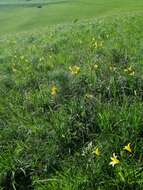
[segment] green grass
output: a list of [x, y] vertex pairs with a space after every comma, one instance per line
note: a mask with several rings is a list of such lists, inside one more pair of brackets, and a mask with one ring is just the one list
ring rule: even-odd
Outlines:
[[[1, 73], [0, 78], [0, 119], [1, 133], [0, 137], [1, 147], [0, 160], [1, 182], [2, 187], [8, 186], [11, 189], [31, 189], [31, 186], [38, 190], [44, 190], [48, 189], [57, 190], [76, 190], [81, 189], [91, 190], [98, 189], [102, 190], [115, 189], [129, 189], [138, 190], [143, 188], [142, 155], [142, 125], [143, 105], [142, 101], [143, 81], [142, 75], [143, 71], [142, 67], [143, 61], [142, 49], [143, 31], [143, 20], [142, 15], [137, 15], [116, 17], [109, 20], [101, 19], [88, 23], [75, 24], [59, 26], [47, 31], [28, 33], [22, 33], [1, 39], [0, 50], [0, 69]], [[121, 163], [114, 167], [110, 166], [110, 158], [115, 151]], [[76, 65], [80, 67], [80, 72], [76, 75], [71, 74], [69, 67]], [[124, 151], [123, 148], [127, 143], [131, 143], [132, 153]], [[58, 90], [56, 95], [51, 95], [51, 89], [54, 84]], [[96, 156], [93, 152], [98, 147], [101, 152], [101, 156]]]
[[[70, 1], [60, 4], [46, 5], [41, 9], [24, 5], [24, 9], [18, 3], [10, 6], [11, 0], [7, 5], [2, 5], [0, 13], [1, 24], [0, 49], [0, 190], [106, 190], [143, 190], [143, 184], [143, 61], [143, 24], [142, 1], [133, 1], [123, 0], [110, 1], [105, 5], [106, 1]], [[120, 162], [113, 167], [110, 165], [112, 153], [115, 153]], [[129, 143], [131, 143], [131, 153], [123, 148]], [[42, 15], [52, 15], [47, 20]], [[20, 23], [19, 15], [24, 16]], [[100, 154], [96, 155], [98, 147]], [[39, 18], [37, 12], [42, 16]], [[81, 5], [84, 5], [81, 12]]]
[[[138, 1], [132, 0], [90, 0], [65, 0], [67, 1], [58, 0], [36, 1], [32, 0], [27, 2], [23, 0], [24, 1], [8, 1], [1, 1], [0, 6], [0, 34], [11, 32], [16, 32], [25, 30], [29, 30], [37, 28], [61, 23], [65, 23], [73, 21], [76, 19], [81, 20], [85, 19], [89, 19], [95, 17], [110, 15], [119, 14], [123, 13], [127, 11], [131, 11], [135, 12], [138, 11], [142, 11], [143, 7], [143, 0], [136, 0]], [[42, 4], [44, 1], [44, 5], [41, 9], [37, 8], [37, 4]], [[10, 4], [14, 3], [14, 5]]]

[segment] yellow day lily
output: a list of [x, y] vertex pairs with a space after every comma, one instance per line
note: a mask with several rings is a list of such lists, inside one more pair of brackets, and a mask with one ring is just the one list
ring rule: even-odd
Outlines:
[[132, 68], [133, 67], [129, 67], [128, 70], [128, 74], [132, 76], [136, 73], [135, 72]]
[[72, 75], [78, 74], [80, 71], [80, 67], [75, 65], [76, 66], [72, 66], [72, 68], [70, 65], [69, 69]]
[[118, 160], [116, 155], [115, 154], [114, 152], [113, 155], [111, 158], [112, 161], [108, 164], [111, 165], [114, 167], [115, 165], [120, 163], [120, 161]]
[[132, 153], [132, 150], [130, 145], [132, 144], [130, 143], [129, 142], [126, 146], [125, 145], [123, 149], [128, 151], [128, 152]]
[[96, 155], [96, 156], [100, 156], [101, 152], [98, 147], [92, 152], [92, 153]]
[[57, 94], [58, 90], [58, 89], [54, 84], [51, 89], [51, 95], [53, 95], [53, 96]]
[[134, 76], [135, 75], [135, 71], [131, 71], [133, 72], [129, 72], [130, 77], [131, 76]]
[[129, 67], [125, 69], [124, 68], [124, 73], [125, 71], [128, 75], [133, 76], [135, 75], [135, 72], [131, 66]]

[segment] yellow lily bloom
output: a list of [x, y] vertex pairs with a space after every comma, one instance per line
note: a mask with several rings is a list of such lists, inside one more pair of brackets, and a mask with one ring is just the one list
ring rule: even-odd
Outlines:
[[51, 95], [53, 95], [53, 96], [57, 94], [58, 90], [58, 89], [54, 84], [51, 89]]
[[134, 76], [135, 74], [135, 72], [133, 71], [129, 73], [130, 76]]
[[97, 149], [96, 147], [95, 154], [98, 156], [100, 156], [101, 152], [98, 147]]
[[128, 152], [132, 153], [132, 150], [130, 145], [132, 144], [130, 143], [129, 142], [126, 146], [125, 145], [123, 149], [128, 151]]
[[70, 65], [69, 69], [72, 75], [78, 74], [80, 71], [80, 67], [75, 65], [76, 66], [72, 66], [72, 68]]
[[96, 156], [100, 156], [101, 152], [98, 147], [94, 150], [93, 150], [92, 154], [95, 154]]
[[113, 155], [111, 158], [111, 162], [108, 164], [111, 165], [114, 167], [115, 165], [120, 163], [120, 161], [118, 160], [116, 155], [115, 154], [114, 152]]
[[133, 76], [135, 75], [135, 72], [131, 66], [129, 67], [125, 69], [124, 68], [124, 73], [125, 71], [128, 75]]

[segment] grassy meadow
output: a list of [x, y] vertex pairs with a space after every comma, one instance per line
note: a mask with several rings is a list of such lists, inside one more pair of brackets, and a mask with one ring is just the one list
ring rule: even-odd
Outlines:
[[143, 184], [143, 15], [142, 10], [143, 4], [142, 0], [96, 0], [38, 1], [10, 0], [0, 1], [0, 190], [124, 190], [143, 190]]

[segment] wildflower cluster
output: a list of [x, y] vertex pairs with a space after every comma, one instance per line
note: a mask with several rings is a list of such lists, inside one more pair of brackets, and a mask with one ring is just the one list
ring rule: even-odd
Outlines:
[[[120, 161], [117, 157], [115, 153], [113, 153], [113, 156], [111, 158], [111, 162], [108, 164], [113, 166], [113, 167], [118, 164], [120, 163]], [[129, 152], [130, 153], [132, 153], [131, 144], [132, 143], [129, 143], [125, 146], [124, 146], [123, 150], [125, 150]]]
[[[97, 156], [97, 157], [102, 155], [102, 153], [101, 148], [100, 148], [97, 146], [94, 147], [92, 142], [90, 142], [86, 148], [84, 150], [82, 154], [83, 155], [92, 153], [91, 154], [96, 156]], [[120, 162], [121, 162], [116, 154], [117, 153], [112, 153], [114, 154], [110, 157], [111, 161], [110, 160], [109, 165], [113, 166], [114, 167], [116, 165], [120, 164]], [[131, 143], [129, 143], [123, 147], [123, 150], [125, 150], [130, 153], [132, 153]]]

